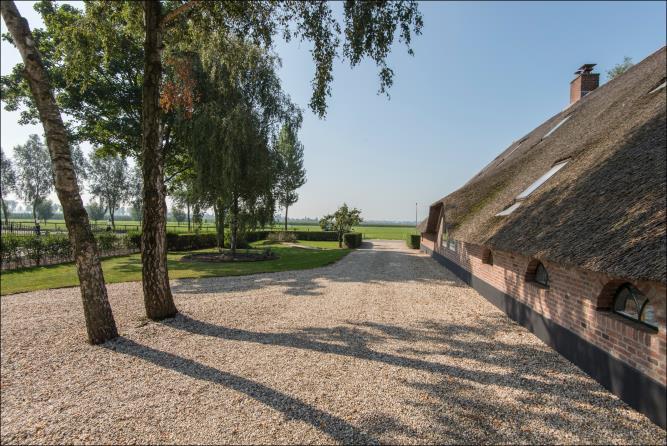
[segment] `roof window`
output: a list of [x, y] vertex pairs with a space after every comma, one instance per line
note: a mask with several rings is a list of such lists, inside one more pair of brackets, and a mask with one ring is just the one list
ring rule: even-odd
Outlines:
[[557, 124], [548, 132], [541, 138], [544, 139], [551, 135], [554, 132], [568, 120], [571, 116], [572, 115], [568, 115]]
[[547, 172], [539, 178], [520, 194], [516, 197], [518, 201], [526, 198], [543, 184], [569, 162], [569, 159], [560, 162], [556, 164]]
[[517, 196], [513, 204], [502, 211], [496, 214], [496, 216], [504, 216], [509, 215], [520, 206], [523, 200], [525, 199], [554, 175], [568, 163], [570, 159], [566, 159], [557, 163], [547, 172], [534, 182], [526, 189]]
[[665, 88], [667, 82], [666, 79], [663, 79], [662, 83], [648, 93], [650, 94], [654, 93], [664, 88]]
[[504, 216], [509, 215], [521, 205], [521, 202], [516, 202], [510, 206], [502, 211], [496, 214], [496, 216]]

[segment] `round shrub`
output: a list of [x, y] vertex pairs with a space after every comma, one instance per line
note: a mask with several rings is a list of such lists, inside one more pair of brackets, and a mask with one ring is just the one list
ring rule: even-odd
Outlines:
[[418, 249], [420, 248], [421, 236], [417, 234], [411, 234], [406, 237], [406, 243], [408, 247], [414, 249]]

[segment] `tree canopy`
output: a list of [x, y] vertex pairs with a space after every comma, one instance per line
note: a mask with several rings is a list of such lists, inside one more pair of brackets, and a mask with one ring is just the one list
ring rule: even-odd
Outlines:
[[47, 149], [38, 135], [32, 133], [26, 143], [14, 147], [14, 157], [16, 166], [17, 182], [15, 192], [19, 198], [32, 206], [33, 219], [37, 220], [36, 208], [37, 204], [45, 199], [53, 191], [53, 176], [51, 166], [51, 160]]

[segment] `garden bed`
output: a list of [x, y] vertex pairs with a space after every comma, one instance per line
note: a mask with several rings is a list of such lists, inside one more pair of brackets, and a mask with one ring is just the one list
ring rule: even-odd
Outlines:
[[264, 250], [264, 251], [237, 252], [234, 256], [230, 251], [220, 252], [195, 253], [186, 255], [181, 258], [180, 261], [185, 262], [209, 262], [213, 263], [236, 262], [251, 262], [260, 261], [275, 260], [279, 258], [274, 252]]

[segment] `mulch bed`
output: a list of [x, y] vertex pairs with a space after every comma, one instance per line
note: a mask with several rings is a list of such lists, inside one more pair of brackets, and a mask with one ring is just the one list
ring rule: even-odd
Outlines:
[[190, 254], [182, 257], [180, 260], [186, 262], [210, 262], [214, 263], [231, 262], [249, 262], [271, 260], [278, 259], [278, 256], [272, 252], [237, 252], [235, 256], [232, 256], [231, 252], [224, 252], [220, 253], [200, 253]]

